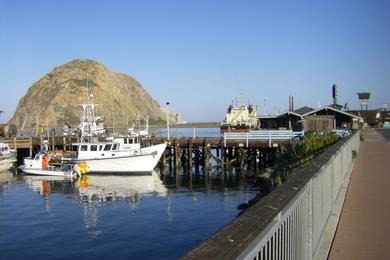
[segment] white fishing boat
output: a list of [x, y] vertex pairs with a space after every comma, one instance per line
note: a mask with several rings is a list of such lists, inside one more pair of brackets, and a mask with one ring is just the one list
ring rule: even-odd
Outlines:
[[88, 142], [74, 143], [77, 147], [77, 156], [75, 160], [77, 162], [81, 161], [86, 163], [91, 173], [120, 173], [143, 174], [151, 174], [162, 155], [167, 145], [166, 143], [142, 148], [140, 146], [140, 137], [123, 137], [121, 138], [115, 138], [111, 141], [105, 142]]
[[24, 165], [19, 167], [24, 173], [34, 175], [55, 176], [72, 178], [81, 175], [77, 167], [79, 167], [78, 165], [74, 166], [73, 164], [49, 164], [49, 159], [48, 155], [43, 153], [38, 153], [33, 159], [27, 158], [24, 159]]
[[16, 152], [10, 149], [8, 144], [4, 143], [0, 143], [0, 172], [6, 171], [12, 168], [13, 165], [16, 161]]

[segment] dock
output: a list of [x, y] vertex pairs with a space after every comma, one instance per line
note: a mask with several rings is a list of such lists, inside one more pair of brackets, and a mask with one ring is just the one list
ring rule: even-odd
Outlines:
[[[199, 170], [200, 165], [207, 172], [214, 166], [218, 167], [222, 169], [236, 167], [245, 168], [249, 170], [260, 171], [267, 167], [275, 158], [276, 151], [279, 147], [288, 145], [296, 138], [303, 135], [303, 132], [281, 131], [253, 131], [255, 132], [235, 133], [226, 133], [221, 137], [177, 137], [168, 139], [165, 137], [155, 137], [143, 138], [141, 141], [141, 146], [148, 146], [168, 142], [167, 148], [161, 159], [160, 167], [168, 166], [175, 169], [183, 167], [191, 168], [195, 165], [195, 171]], [[74, 151], [73, 143], [77, 143], [81, 140], [76, 136], [55, 136], [47, 137], [40, 136], [36, 137], [21, 137], [1, 138], [0, 142], [8, 143], [11, 149], [16, 149], [18, 153], [22, 153], [24, 157], [29, 156], [31, 157], [40, 150], [44, 140], [46, 140], [49, 148], [49, 150], [62, 152], [67, 151]]]

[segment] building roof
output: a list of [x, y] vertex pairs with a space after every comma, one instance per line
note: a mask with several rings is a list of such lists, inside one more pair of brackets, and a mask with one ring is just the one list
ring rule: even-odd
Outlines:
[[265, 119], [276, 118], [286, 115], [294, 115], [298, 117], [302, 118], [302, 115], [299, 114], [294, 112], [295, 111], [285, 111], [281, 113], [276, 115], [269, 115], [259, 116], [260, 119]]
[[304, 116], [306, 116], [314, 114], [318, 112], [318, 111], [325, 110], [331, 110], [337, 113], [340, 113], [351, 117], [356, 118], [360, 120], [364, 120], [362, 118], [353, 114], [343, 111], [337, 109], [332, 107], [326, 106], [319, 108], [315, 110], [309, 112], [303, 115]]
[[305, 107], [302, 107], [293, 111], [293, 112], [302, 116], [314, 110], [313, 108], [307, 106], [303, 106]]

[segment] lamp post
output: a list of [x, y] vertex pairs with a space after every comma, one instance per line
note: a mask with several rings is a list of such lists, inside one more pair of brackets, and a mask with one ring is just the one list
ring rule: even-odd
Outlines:
[[168, 107], [169, 109], [169, 104], [171, 103], [167, 102], [166, 103], [167, 108], [166, 106], [167, 118], [167, 138], [168, 142], [170, 138], [169, 127], [169, 111]]

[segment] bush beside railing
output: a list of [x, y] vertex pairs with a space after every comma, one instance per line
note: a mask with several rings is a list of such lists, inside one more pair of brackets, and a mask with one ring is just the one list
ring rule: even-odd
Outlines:
[[[359, 148], [359, 132], [356, 132], [326, 149], [309, 163], [295, 170], [284, 183], [252, 206], [231, 223], [219, 231], [199, 246], [187, 254], [183, 259], [311, 259], [319, 257], [319, 252], [324, 251], [322, 245], [325, 243], [325, 250], [329, 250], [330, 244], [323, 242], [324, 234], [330, 220], [334, 215], [334, 207], [339, 198], [340, 191], [348, 183], [354, 162], [354, 157]], [[326, 259], [326, 254], [321, 256]]]

